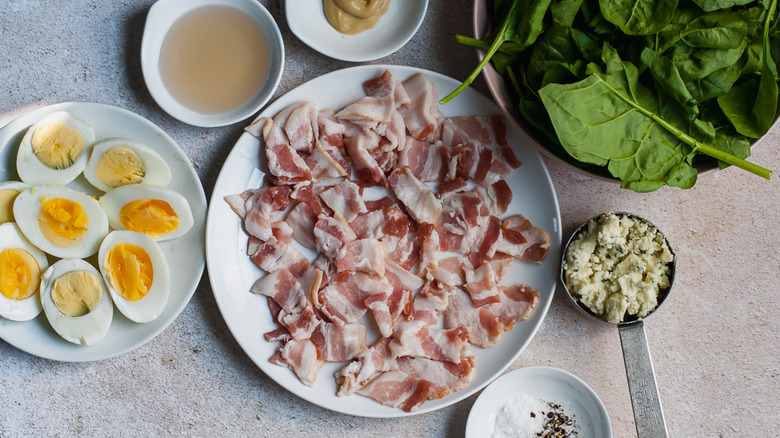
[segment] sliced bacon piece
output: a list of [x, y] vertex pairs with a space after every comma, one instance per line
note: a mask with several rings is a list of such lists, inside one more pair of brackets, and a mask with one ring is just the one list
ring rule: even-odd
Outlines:
[[300, 275], [308, 269], [310, 265], [308, 260], [293, 246], [288, 243], [272, 238], [264, 242], [250, 235], [247, 252], [252, 261], [265, 271], [270, 272], [282, 269], [289, 269], [295, 275]]
[[383, 373], [371, 380], [368, 384], [357, 390], [357, 394], [363, 395], [371, 398], [384, 405], [396, 408], [400, 408], [407, 412], [412, 412], [418, 409], [423, 402], [427, 400], [431, 385], [430, 382], [411, 376], [400, 370], [391, 370]]
[[439, 288], [433, 282], [429, 281], [423, 287], [414, 298], [410, 305], [405, 311], [407, 320], [424, 325], [432, 325], [437, 323], [441, 315], [448, 306], [449, 298], [453, 291], [451, 288]]
[[502, 226], [502, 221], [494, 216], [490, 216], [488, 222], [485, 224], [483, 237], [478, 247], [477, 251], [472, 252], [469, 256], [473, 266], [480, 266], [487, 260], [493, 257], [497, 250], [501, 238]]
[[517, 158], [514, 153], [511, 147], [507, 146], [501, 146], [498, 150], [501, 155], [506, 163], [513, 169], [519, 168], [523, 164]]
[[308, 340], [292, 340], [286, 343], [280, 350], [280, 356], [299, 378], [301, 382], [308, 386], [312, 386], [316, 380], [318, 372], [324, 364], [323, 360], [319, 359], [316, 345], [312, 341]]
[[378, 239], [382, 237], [382, 229], [386, 219], [383, 210], [370, 210], [365, 213], [362, 213], [349, 223], [349, 226], [354, 232], [358, 238], [371, 238]]
[[441, 398], [452, 392], [462, 389], [468, 386], [473, 379], [476, 370], [474, 360], [474, 356], [467, 356], [462, 358], [458, 364], [446, 361], [435, 361], [427, 358], [415, 357], [404, 357], [398, 358], [399, 370], [410, 376], [428, 381], [430, 385], [427, 396], [429, 400]]
[[[312, 262], [311, 266], [322, 272], [322, 276], [320, 285], [320, 289], [328, 285], [331, 279], [337, 274], [334, 261], [322, 253]], [[314, 304], [319, 307], [320, 303], [319, 303], [317, 291], [315, 290], [311, 299]]]
[[496, 253], [493, 257], [485, 262], [491, 265], [491, 267], [495, 273], [497, 278], [497, 282], [500, 282], [513, 264], [515, 259], [510, 255], [502, 253]]
[[498, 288], [498, 278], [496, 274], [493, 270], [491, 264], [485, 263], [474, 270], [466, 272], [466, 280], [465, 289], [469, 294], [475, 307], [480, 307], [488, 304], [500, 302], [500, 298]]
[[465, 284], [467, 276], [472, 272], [473, 268], [468, 258], [460, 255], [441, 258], [438, 262], [437, 267], [432, 273], [433, 278], [437, 281], [448, 286], [460, 286]]
[[268, 161], [269, 172], [281, 183], [294, 183], [313, 179], [311, 172], [306, 163], [296, 152], [293, 148], [286, 144], [270, 145], [266, 144], [265, 151]]
[[322, 214], [322, 209], [318, 203], [310, 201], [308, 202], [300, 202], [296, 204], [288, 214], [285, 222], [292, 230], [292, 237], [306, 248], [315, 249], [315, 241], [314, 228], [320, 214]]
[[291, 189], [287, 186], [274, 186], [255, 190], [248, 190], [238, 195], [231, 195], [224, 198], [230, 206], [244, 221], [244, 225], [247, 233], [261, 240], [268, 240], [272, 235], [271, 225], [279, 218], [277, 213], [285, 208], [289, 203]]
[[[392, 112], [390, 120], [385, 123], [380, 123], [372, 130], [381, 137], [378, 149], [370, 151], [382, 168], [384, 168], [388, 165], [382, 165], [382, 161], [388, 161], [389, 157], [382, 160], [378, 157], [384, 153], [390, 153], [391, 160], [394, 168], [397, 157], [394, 151], [399, 151], [404, 149], [407, 143], [406, 129], [403, 118], [400, 112], [396, 110]], [[384, 169], [389, 173], [392, 169], [392, 167]]]
[[398, 326], [389, 345], [390, 350], [395, 357], [407, 356], [426, 357], [435, 360], [445, 360], [455, 363], [459, 363], [464, 352], [468, 351], [469, 347], [468, 340], [468, 330], [460, 327], [452, 329], [443, 329], [435, 328], [416, 322], [406, 322]]
[[445, 119], [442, 124], [442, 128], [441, 139], [443, 144], [448, 147], [453, 147], [459, 145], [475, 146], [480, 149], [482, 146], [495, 145], [506, 146], [505, 125], [503, 117], [497, 115], [489, 117], [477, 116], [460, 116]]
[[352, 359], [362, 352], [367, 349], [366, 342], [367, 326], [357, 323], [341, 325], [341, 326], [332, 323], [322, 322], [312, 334], [311, 340], [317, 348], [319, 358], [325, 361], [343, 361]]
[[264, 334], [264, 338], [269, 342], [276, 342], [285, 343], [292, 339], [290, 332], [286, 328], [282, 327], [278, 327], [277, 329], [271, 331]]
[[313, 228], [316, 249], [327, 257], [333, 259], [337, 257], [343, 245], [356, 239], [358, 237], [347, 224], [339, 218], [328, 216], [321, 214], [318, 217]]
[[322, 145], [319, 141], [317, 141], [310, 155], [306, 158], [305, 162], [310, 168], [313, 180], [317, 181], [330, 178], [348, 177], [349, 173]]
[[438, 140], [441, 134], [441, 126], [443, 118], [438, 106], [438, 91], [434, 84], [422, 74], [417, 74], [403, 82], [404, 88], [410, 99], [409, 107], [400, 110], [409, 133], [415, 138], [422, 141], [433, 143]]
[[417, 140], [412, 136], [407, 137], [405, 146], [399, 155], [398, 167], [409, 167], [412, 174], [421, 181], [425, 182], [438, 180], [442, 172], [442, 158], [439, 150], [440, 142], [433, 144]]
[[381, 210], [387, 207], [395, 206], [395, 201], [387, 196], [374, 200], [364, 200], [367, 209], [369, 212], [377, 210]]
[[435, 229], [427, 229], [422, 231], [418, 234], [418, 238], [422, 239], [422, 244], [420, 250], [420, 259], [419, 274], [423, 277], [429, 280], [434, 279], [433, 274], [438, 268], [439, 261], [442, 255], [442, 252], [439, 234]]
[[311, 303], [308, 298], [311, 294], [313, 288], [318, 288], [318, 283], [303, 286], [286, 268], [269, 273], [255, 282], [250, 290], [252, 293], [266, 295], [275, 302], [279, 309], [274, 309], [275, 306], [271, 306], [276, 320], [289, 332], [292, 339], [300, 340], [309, 338], [320, 322], [314, 313]]
[[365, 351], [359, 354], [357, 359], [346, 366], [336, 373], [336, 381], [339, 386], [338, 396], [344, 396], [354, 394], [356, 390], [363, 386], [374, 376], [378, 373], [396, 369], [398, 367], [397, 362], [388, 349], [390, 338], [382, 338], [371, 346]]
[[389, 71], [385, 70], [382, 75], [364, 82], [363, 87], [367, 95], [372, 96], [392, 96], [394, 102], [395, 108], [404, 107], [408, 107], [410, 103], [410, 99], [403, 85], [391, 75]]
[[419, 259], [420, 249], [419, 243], [414, 239], [405, 236], [401, 238], [391, 235], [387, 235], [381, 238], [381, 242], [385, 245], [386, 258], [398, 264], [410, 272]]
[[502, 155], [498, 154], [487, 148], [482, 148], [479, 153], [479, 160], [475, 171], [472, 177], [477, 183], [487, 188], [491, 187], [493, 184], [506, 178], [512, 170], [510, 166], [504, 159]]
[[386, 272], [385, 270], [386, 277], [395, 292], [405, 290], [414, 293], [423, 286], [424, 282], [421, 278], [413, 274], [395, 262], [389, 259], [385, 261]]
[[380, 276], [384, 276], [385, 272], [385, 263], [384, 265], [385, 253], [384, 246], [379, 240], [369, 238], [367, 239], [357, 239], [345, 243], [339, 251], [336, 260], [336, 267], [338, 272], [349, 271], [363, 272], [371, 275]]
[[368, 211], [360, 195], [360, 189], [358, 185], [348, 180], [346, 180], [322, 192], [319, 196], [328, 207], [332, 209], [334, 213], [341, 216], [346, 222], [350, 222], [356, 218], [358, 214]]
[[466, 188], [468, 184], [468, 180], [458, 177], [441, 182], [437, 187], [437, 192], [441, 198], [452, 193], [462, 191]]
[[[320, 310], [333, 322], [340, 325], [359, 321], [369, 307], [376, 318], [376, 312], [389, 313], [389, 309], [385, 311], [382, 307], [374, 303], [386, 303], [393, 290], [386, 278], [375, 278], [360, 272], [341, 272], [332, 277], [327, 286], [319, 291], [318, 300], [321, 306]], [[387, 319], [380, 315], [382, 320]]]
[[393, 190], [397, 197], [404, 205], [407, 211], [418, 224], [436, 224], [442, 208], [442, 204], [429, 187], [414, 176], [408, 167], [395, 170], [388, 179]]
[[491, 214], [498, 216], [505, 213], [512, 200], [513, 196], [511, 189], [504, 179], [503, 179], [492, 184], [488, 189], [488, 194], [493, 202], [490, 208]]
[[349, 135], [344, 139], [347, 152], [353, 163], [357, 177], [362, 181], [370, 185], [379, 185], [386, 186], [385, 171], [381, 168], [376, 159], [369, 151], [378, 147], [380, 139], [378, 135], [372, 131], [364, 129], [359, 129], [355, 135]]
[[496, 250], [511, 255], [524, 261], [535, 263], [541, 263], [546, 257], [548, 253], [550, 245], [550, 239], [548, 234], [543, 230], [532, 225], [526, 218], [521, 215], [516, 215], [504, 219], [502, 225], [502, 234], [501, 238], [498, 242]]
[[274, 123], [280, 123], [284, 118], [283, 127], [284, 131], [287, 136], [290, 145], [294, 150], [307, 153], [311, 152], [318, 134], [317, 112], [314, 103], [306, 101], [292, 104], [278, 114], [274, 118]]
[[341, 167], [349, 172], [350, 166], [350, 162], [344, 146], [344, 137], [346, 133], [346, 127], [339, 122], [332, 110], [327, 109], [319, 112], [317, 120], [320, 134], [319, 141], [320, 145]]
[[498, 342], [502, 334], [512, 329], [515, 323], [528, 318], [539, 300], [539, 294], [528, 286], [517, 286], [507, 287], [499, 286], [499, 292], [500, 302], [491, 304], [476, 308], [468, 294], [459, 289], [456, 289], [445, 312], [445, 327], [450, 328], [458, 327], [465, 328], [469, 333], [468, 337], [470, 342], [484, 348], [492, 347]]

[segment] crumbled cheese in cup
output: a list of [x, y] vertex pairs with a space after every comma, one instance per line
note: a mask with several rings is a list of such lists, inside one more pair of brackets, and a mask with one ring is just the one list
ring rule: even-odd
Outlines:
[[623, 321], [627, 315], [646, 316], [657, 307], [659, 291], [669, 287], [670, 264], [674, 258], [663, 235], [652, 225], [626, 215], [609, 213], [589, 222], [586, 229], [572, 241], [568, 248], [563, 266], [565, 282], [571, 294], [595, 314], [609, 322], [615, 323]]

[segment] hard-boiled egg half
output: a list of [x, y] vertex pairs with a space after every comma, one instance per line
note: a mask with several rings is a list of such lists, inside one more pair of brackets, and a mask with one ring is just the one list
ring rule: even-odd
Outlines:
[[96, 143], [85, 169], [84, 174], [87, 180], [98, 189], [106, 192], [125, 185], [140, 184], [148, 184], [160, 186], [167, 186], [172, 178], [170, 169], [162, 157], [151, 148], [139, 142], [123, 138], [109, 138]]
[[16, 163], [17, 171], [22, 181], [30, 185], [38, 185], [47, 184], [64, 185], [74, 180], [85, 168], [90, 150], [95, 140], [93, 128], [85, 122], [69, 113], [62, 111], [50, 114], [31, 126], [23, 138], [18, 150]]
[[35, 318], [41, 311], [41, 305], [39, 291], [42, 274], [49, 266], [46, 256], [43, 252], [33, 246], [22, 234], [15, 223], [5, 223], [0, 226], [0, 316], [13, 321], [25, 321]]
[[41, 300], [44, 312], [53, 329], [64, 339], [75, 344], [90, 345], [102, 339], [108, 331], [113, 318], [113, 305], [99, 272], [89, 263], [80, 259], [61, 259], [44, 272], [41, 287]]
[[107, 236], [101, 245], [98, 257], [99, 267], [114, 303], [120, 312], [133, 322], [146, 323], [156, 319], [163, 311], [168, 301], [170, 288], [170, 279], [166, 260], [157, 242], [148, 235], [131, 231], [114, 231]]
[[14, 203], [13, 212], [20, 229], [27, 239], [37, 247], [47, 253], [60, 258], [86, 258], [96, 253], [108, 232], [108, 220], [99, 203], [93, 198], [83, 193], [61, 186], [37, 186], [26, 190], [19, 194]]
[[12, 181], [0, 182], [0, 225], [9, 222], [15, 222], [13, 211], [13, 205], [18, 194], [30, 187], [28, 185], [20, 182]]
[[118, 188], [107, 193], [100, 198], [100, 204], [108, 217], [109, 224], [115, 229], [133, 231], [147, 234], [159, 241], [172, 239], [182, 236], [192, 227], [194, 222], [191, 210], [187, 201], [181, 194], [166, 188], [148, 185], [131, 185]]

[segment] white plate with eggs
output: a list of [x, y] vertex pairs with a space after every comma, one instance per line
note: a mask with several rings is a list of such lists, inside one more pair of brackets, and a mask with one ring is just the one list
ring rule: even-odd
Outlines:
[[[105, 336], [98, 332], [106, 327], [91, 329], [70, 321], [55, 331], [51, 317], [45, 310], [51, 303], [44, 298], [42, 311], [33, 319], [21, 321], [0, 317], [0, 339], [30, 354], [58, 361], [89, 361], [107, 359], [130, 351], [146, 343], [169, 326], [189, 302], [200, 280], [205, 265], [204, 238], [206, 201], [202, 186], [187, 156], [164, 131], [139, 115], [117, 107], [94, 103], [61, 103], [38, 109], [20, 117], [0, 129], [0, 181], [20, 181], [20, 173], [37, 185], [37, 178], [44, 169], [22, 167], [21, 161], [30, 161], [27, 153], [18, 154], [20, 146], [33, 125], [63, 111], [85, 123], [86, 152], [76, 160], [76, 165], [88, 171], [80, 173], [64, 189], [60, 186], [46, 197], [43, 193], [49, 186], [25, 191], [23, 185], [15, 189], [29, 198], [25, 203], [33, 205], [36, 213], [46, 199], [70, 197], [69, 188], [100, 200], [104, 192], [94, 186], [94, 166], [88, 163], [89, 154], [99, 147], [107, 149], [118, 143], [132, 150], [146, 162], [148, 153], [161, 157], [167, 166], [146, 165], [147, 182], [134, 187], [142, 187], [145, 192], [140, 194], [129, 190], [102, 203], [122, 203], [143, 202], [143, 198], [160, 190], [148, 185], [149, 181], [168, 187], [165, 191], [171, 205], [186, 204], [190, 207], [181, 217], [181, 225], [166, 239], [158, 235], [153, 239], [144, 234], [140, 238], [129, 231], [112, 231], [125, 227], [115, 214], [90, 217], [90, 225], [85, 233], [93, 233], [93, 224], [97, 224], [98, 244], [88, 243], [87, 248], [69, 249], [59, 253], [63, 260], [51, 254], [55, 249], [48, 250], [47, 264], [58, 269], [56, 277], [72, 268], [81, 266], [82, 257], [93, 267], [102, 296], [111, 298], [108, 302], [110, 306], [99, 324], [108, 322]], [[143, 247], [150, 256], [155, 267], [154, 282], [145, 299], [134, 302], [144, 304], [137, 307], [130, 302], [120, 303], [109, 274], [99, 268], [111, 245], [129, 240], [134, 245]], [[27, 234], [36, 217], [26, 218], [28, 208], [14, 204], [13, 211], [18, 226]], [[68, 172], [60, 172], [55, 177], [62, 183], [73, 178]], [[42, 289], [50, 286], [56, 278], [48, 278], [43, 274]], [[74, 197], [75, 202], [87, 206], [91, 201]], [[110, 237], [105, 248], [99, 248], [108, 232]], [[161, 267], [161, 259], [167, 260], [167, 266]], [[28, 236], [30, 242], [41, 238]], [[102, 230], [104, 219], [109, 226]], [[169, 289], [166, 295], [160, 289]]]

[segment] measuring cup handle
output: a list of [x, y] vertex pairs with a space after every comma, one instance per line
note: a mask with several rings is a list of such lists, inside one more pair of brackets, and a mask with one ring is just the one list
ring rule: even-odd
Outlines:
[[619, 326], [619, 331], [628, 381], [637, 432], [639, 438], [651, 437], [656, 438], [668, 437], [659, 394], [644, 328], [642, 320], [631, 324]]

